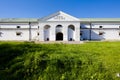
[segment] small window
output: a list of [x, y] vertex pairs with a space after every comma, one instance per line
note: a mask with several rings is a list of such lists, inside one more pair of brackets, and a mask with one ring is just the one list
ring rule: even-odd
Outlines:
[[103, 28], [103, 26], [99, 26], [99, 28]]
[[20, 26], [17, 26], [17, 28], [20, 28]]
[[106, 34], [103, 32], [99, 32], [99, 36], [100, 35]]
[[17, 37], [18, 36], [21, 36], [22, 34], [22, 32], [16, 32]]

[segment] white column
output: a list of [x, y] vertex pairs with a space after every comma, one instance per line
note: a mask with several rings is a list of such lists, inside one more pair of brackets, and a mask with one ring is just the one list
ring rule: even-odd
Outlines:
[[50, 41], [55, 41], [56, 39], [56, 31], [55, 33], [56, 29], [56, 28], [53, 24], [50, 28]]
[[79, 26], [75, 26], [75, 41], [80, 41], [80, 26], [78, 25]]
[[63, 41], [68, 41], [68, 26], [63, 26]]

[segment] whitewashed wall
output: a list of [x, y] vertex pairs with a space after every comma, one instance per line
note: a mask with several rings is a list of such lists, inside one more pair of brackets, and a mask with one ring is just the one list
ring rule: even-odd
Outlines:
[[[29, 38], [29, 31], [27, 30], [0, 30], [1, 33], [2, 31], [1, 37], [0, 35], [0, 40], [27, 40], [28, 42]], [[16, 33], [17, 32], [22, 32], [21, 36], [17, 36]]]
[[89, 40], [90, 36], [89, 38], [90, 32], [90, 30], [88, 29], [81, 29], [80, 31], [82, 34], [80, 37], [81, 40]]
[[93, 23], [92, 26], [92, 28], [99, 28], [99, 26], [102, 26], [104, 28], [119, 28], [120, 24], [120, 23]]
[[[92, 24], [91, 37], [92, 40], [120, 40], [120, 37], [119, 32], [120, 32], [119, 28], [120, 24], [119, 23], [115, 24], [117, 23], [94, 23], [96, 24]], [[81, 34], [81, 39], [89, 40], [90, 38], [90, 28], [89, 30], [90, 26], [91, 25], [85, 24], [87, 25], [82, 24], [81, 27], [83, 28], [87, 28], [85, 29], [81, 29], [82, 35]], [[99, 35], [99, 32], [104, 32], [104, 34], [103, 35]], [[100, 27], [101, 25], [103, 29], [100, 29]]]
[[[43, 41], [47, 38], [49, 37], [50, 41], [56, 41], [56, 33], [58, 32], [62, 32], [63, 34], [63, 41], [67, 41], [71, 39], [69, 38], [73, 38], [75, 41], [79, 41], [81, 37], [81, 40], [89, 40], [90, 38], [90, 25], [88, 24], [81, 24], [81, 27], [84, 28], [79, 31], [80, 26], [80, 23], [78, 22], [51, 22], [47, 21], [49, 22], [32, 23], [31, 26], [31, 40]], [[0, 23], [0, 29], [1, 27], [0, 32], [2, 33], [0, 37], [0, 40], [18, 40], [29, 41], [29, 24], [27, 23]], [[119, 28], [120, 24], [118, 23], [92, 23], [92, 27], [93, 29], [91, 31], [91, 39], [94, 40], [120, 40], [120, 34], [119, 36], [120, 31]], [[50, 27], [49, 31], [44, 31], [44, 27], [45, 25], [49, 25]], [[68, 28], [69, 25], [73, 25], [75, 27], [75, 31], [72, 31], [74, 30]], [[58, 25], [62, 25], [62, 28], [61, 29], [57, 29], [56, 26]], [[16, 33], [16, 32], [20, 32], [22, 33], [21, 36], [17, 36]], [[104, 32], [104, 34], [103, 35], [99, 35], [99, 32]], [[17, 26], [20, 26], [20, 29], [17, 29]], [[99, 28], [101, 25], [103, 29], [99, 29]], [[80, 32], [82, 32], [82, 36], [80, 36]], [[39, 29], [38, 27], [39, 25]], [[78, 31], [76, 31], [77, 29]]]
[[[79, 36], [80, 32], [80, 23], [78, 22], [41, 22], [39, 23], [40, 29], [39, 30], [40, 34], [41, 34], [39, 39], [41, 40], [39, 41], [44, 41], [44, 37], [47, 33], [44, 34], [44, 27], [45, 25], [49, 25], [50, 27], [50, 33], [49, 31], [50, 35], [49, 34], [50, 38], [50, 41], [56, 41], [56, 26], [58, 25], [62, 25], [62, 29], [61, 32], [63, 32], [63, 41], [68, 41], [68, 33], [69, 35], [68, 30], [68, 26], [70, 25], [74, 25], [76, 31], [75, 31], [74, 35], [75, 41], [80, 41], [80, 34]], [[59, 30], [61, 29], [57, 30], [57, 33]], [[72, 34], [71, 36], [73, 36]]]
[[[40, 32], [39, 31], [38, 23], [32, 23], [31, 26], [31, 40], [34, 41], [39, 41]], [[39, 34], [39, 35], [38, 36], [38, 34]]]
[[20, 28], [29, 28], [29, 24], [27, 23], [0, 23], [0, 28], [13, 28], [11, 29], [16, 28], [18, 27], [16, 26], [20, 26]]
[[[1, 34], [2, 33], [0, 37], [0, 40], [16, 40], [29, 41], [29, 24], [27, 23], [1, 23], [0, 26], [1, 29], [0, 30]], [[32, 24], [31, 27], [31, 39], [34, 40], [39, 40], [38, 37], [37, 32], [38, 34], [38, 24]], [[19, 36], [16, 35], [17, 32], [21, 32], [21, 35]], [[20, 26], [20, 28], [17, 28], [17, 26]]]

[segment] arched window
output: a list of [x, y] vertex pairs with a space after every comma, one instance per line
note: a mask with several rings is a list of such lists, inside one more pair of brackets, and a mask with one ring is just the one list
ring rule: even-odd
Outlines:
[[67, 27], [73, 30], [75, 30], [75, 29], [74, 25], [70, 25]]
[[62, 25], [57, 25], [56, 28], [62, 28]]

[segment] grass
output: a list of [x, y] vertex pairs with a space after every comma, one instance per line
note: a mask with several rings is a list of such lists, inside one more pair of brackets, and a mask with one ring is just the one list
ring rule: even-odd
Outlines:
[[117, 73], [120, 73], [120, 42], [90, 42], [83, 44], [38, 44], [26, 42], [0, 42], [0, 80], [119, 80], [119, 77], [116, 76]]

